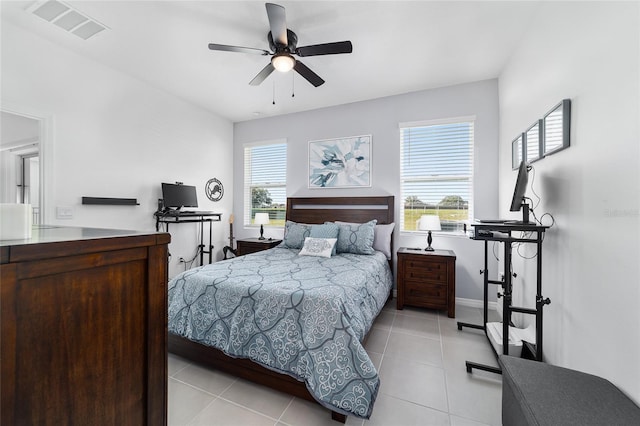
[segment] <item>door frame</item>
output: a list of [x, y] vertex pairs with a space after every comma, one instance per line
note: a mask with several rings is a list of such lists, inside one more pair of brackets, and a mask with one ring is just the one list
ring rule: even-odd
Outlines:
[[49, 223], [53, 217], [52, 213], [54, 208], [48, 204], [53, 201], [53, 172], [54, 168], [53, 159], [54, 133], [54, 115], [23, 106], [4, 101], [0, 107], [1, 111], [29, 118], [39, 122], [39, 168], [40, 192], [39, 196], [40, 212], [40, 223], [45, 224]]

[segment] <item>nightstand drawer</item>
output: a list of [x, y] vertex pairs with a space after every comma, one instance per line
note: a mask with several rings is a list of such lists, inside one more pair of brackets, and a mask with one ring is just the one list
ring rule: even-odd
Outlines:
[[429, 281], [442, 283], [446, 283], [447, 279], [447, 263], [442, 261], [433, 261], [427, 262], [423, 259], [414, 260], [410, 259], [405, 262], [404, 279], [409, 280], [413, 279], [423, 281]]
[[447, 305], [447, 284], [432, 284], [408, 281], [405, 281], [405, 298], [407, 304], [440, 306], [446, 309]]
[[455, 253], [449, 250], [443, 250], [425, 251], [402, 247], [397, 251], [397, 309], [402, 310], [405, 305], [434, 309], [446, 309], [449, 317], [455, 318], [455, 266], [456, 258]]

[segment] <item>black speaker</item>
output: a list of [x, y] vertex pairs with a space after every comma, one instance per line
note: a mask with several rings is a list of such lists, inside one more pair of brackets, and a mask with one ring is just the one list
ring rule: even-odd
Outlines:
[[160, 212], [164, 210], [164, 206], [163, 199], [158, 199], [158, 204], [157, 211]]

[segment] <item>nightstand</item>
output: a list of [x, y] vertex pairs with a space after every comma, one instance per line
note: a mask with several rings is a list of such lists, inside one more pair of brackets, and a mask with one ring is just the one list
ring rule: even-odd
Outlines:
[[447, 310], [450, 318], [455, 318], [455, 266], [456, 256], [454, 252], [449, 250], [437, 250], [429, 252], [422, 250], [413, 250], [402, 246], [397, 253], [397, 309], [402, 310], [405, 305], [443, 310]]
[[240, 239], [236, 241], [237, 246], [236, 250], [238, 256], [240, 256], [269, 249], [277, 246], [283, 241], [279, 239], [265, 239], [261, 240], [257, 238], [248, 238], [246, 239]]

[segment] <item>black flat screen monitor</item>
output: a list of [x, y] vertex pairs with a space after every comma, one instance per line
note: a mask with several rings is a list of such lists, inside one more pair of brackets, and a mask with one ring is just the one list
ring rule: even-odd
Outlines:
[[195, 185], [193, 186], [178, 184], [162, 183], [162, 187], [163, 203], [165, 208], [170, 208], [179, 209], [183, 207], [198, 207], [196, 191]]
[[526, 201], [525, 196], [528, 180], [528, 172], [530, 167], [526, 161], [522, 161], [519, 167], [512, 200], [510, 208], [510, 211], [516, 212], [522, 209], [523, 211], [523, 223], [529, 223], [529, 206]]

